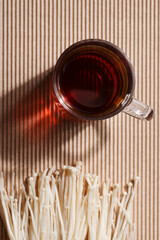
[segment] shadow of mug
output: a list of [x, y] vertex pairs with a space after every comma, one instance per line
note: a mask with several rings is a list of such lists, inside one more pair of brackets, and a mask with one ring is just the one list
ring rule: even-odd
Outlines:
[[[8, 188], [9, 186], [8, 181], [11, 180], [11, 173], [7, 170], [9, 169], [15, 172], [17, 177], [22, 180], [22, 175], [24, 179], [30, 172], [39, 171], [56, 163], [57, 159], [61, 160], [60, 154], [66, 154], [62, 152], [62, 146], [71, 138], [73, 139], [76, 134], [81, 131], [84, 124], [70, 120], [64, 115], [62, 110], [59, 108], [59, 104], [56, 104], [50, 96], [50, 83], [52, 76], [53, 68], [48, 71], [43, 73], [21, 85], [15, 89], [10, 91], [0, 99], [2, 107], [1, 109], [0, 120], [1, 142], [2, 144], [0, 154], [2, 160], [1, 165], [1, 171], [3, 171], [7, 182]], [[73, 158], [78, 160], [78, 155]]]

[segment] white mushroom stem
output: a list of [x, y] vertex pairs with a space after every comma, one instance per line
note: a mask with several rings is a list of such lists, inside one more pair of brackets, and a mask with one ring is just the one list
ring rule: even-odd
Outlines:
[[[33, 177], [29, 177], [27, 183], [27, 188], [22, 184], [18, 199], [15, 198], [14, 183], [14, 173], [12, 176], [12, 195], [9, 197], [4, 187], [4, 180], [3, 173], [0, 173], [0, 215], [6, 227], [9, 239], [14, 240], [43, 240], [47, 239], [78, 240], [85, 240], [87, 236], [89, 240], [123, 240], [127, 238], [132, 239], [134, 232], [134, 227], [130, 215], [131, 206], [137, 185], [138, 178], [135, 178], [133, 182], [128, 184], [128, 191], [123, 193], [123, 197], [120, 203], [117, 192], [120, 185], [116, 184], [111, 187], [109, 179], [103, 185], [102, 190], [102, 194], [100, 194], [100, 188], [98, 176], [90, 174], [83, 174], [81, 171], [81, 162], [78, 162], [76, 167], [69, 166], [65, 166], [60, 170], [53, 172], [53, 166], [50, 170], [46, 169], [43, 173], [34, 173]], [[129, 228], [131, 230], [129, 236], [128, 234]]]

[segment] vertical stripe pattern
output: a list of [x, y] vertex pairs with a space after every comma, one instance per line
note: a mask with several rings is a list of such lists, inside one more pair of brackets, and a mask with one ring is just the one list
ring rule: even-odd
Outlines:
[[[56, 169], [65, 164], [74, 164], [78, 159], [83, 162], [85, 171], [98, 174], [102, 181], [109, 177], [112, 183], [118, 182], [123, 186], [137, 174], [140, 179], [134, 203], [132, 215], [136, 228], [136, 239], [146, 240], [159, 239], [160, 232], [160, 199], [159, 195], [160, 189], [160, 168], [159, 164], [160, 154], [160, 117], [160, 90], [159, 86], [160, 72], [160, 2], [156, 0], [49, 0], [31, 0], [27, 1], [15, 0], [0, 0], [0, 102], [1, 106], [0, 117], [0, 171], [4, 172], [6, 188], [10, 193], [11, 187], [12, 172], [16, 173], [15, 186], [18, 192], [21, 183], [26, 177], [53, 165]], [[155, 110], [155, 116], [151, 122], [143, 122], [121, 113], [109, 120], [78, 123], [64, 120], [62, 112], [50, 99], [50, 79], [55, 63], [62, 52], [73, 43], [86, 38], [98, 38], [110, 41], [119, 46], [129, 57], [135, 69], [136, 80], [135, 97], [149, 105]], [[8, 239], [4, 227], [0, 219], [0, 239]]]

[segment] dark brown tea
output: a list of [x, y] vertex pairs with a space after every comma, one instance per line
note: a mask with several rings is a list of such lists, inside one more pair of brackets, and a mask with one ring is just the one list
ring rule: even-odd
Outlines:
[[92, 53], [83, 54], [83, 53], [69, 60], [64, 64], [63, 68], [59, 77], [59, 85], [61, 93], [65, 98], [68, 103], [78, 109], [89, 114], [100, 114], [106, 112], [111, 112], [125, 99], [126, 93], [124, 86], [125, 76], [123, 76], [122, 71], [118, 67], [116, 63], [111, 57], [108, 58], [102, 55], [92, 52]]

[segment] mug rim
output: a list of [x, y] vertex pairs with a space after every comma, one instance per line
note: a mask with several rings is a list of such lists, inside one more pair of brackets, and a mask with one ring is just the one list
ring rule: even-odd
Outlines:
[[[60, 103], [67, 111], [68, 112], [75, 117], [85, 120], [100, 120], [107, 119], [116, 115], [121, 112], [126, 106], [130, 104], [135, 88], [135, 72], [132, 64], [129, 58], [121, 48], [120, 48], [116, 45], [108, 41], [100, 39], [86, 39], [77, 42], [71, 45], [66, 49], [64, 50], [58, 59], [54, 68], [52, 78], [52, 84], [53, 90], [57, 98]], [[125, 98], [115, 111], [105, 114], [101, 116], [92, 116], [86, 115], [83, 113], [81, 113], [74, 111], [74, 106], [72, 109], [67, 106], [60, 95], [58, 89], [56, 82], [57, 82], [57, 71], [62, 60], [66, 55], [78, 47], [79, 47], [87, 45], [92, 45], [96, 44], [99, 44], [99, 46], [108, 47], [112, 50], [119, 54], [118, 56], [124, 58], [126, 62], [127, 66], [126, 70], [128, 74], [128, 67], [131, 75], [131, 79], [128, 80], [133, 82], [130, 84], [132, 84], [130, 94], [126, 94]]]

